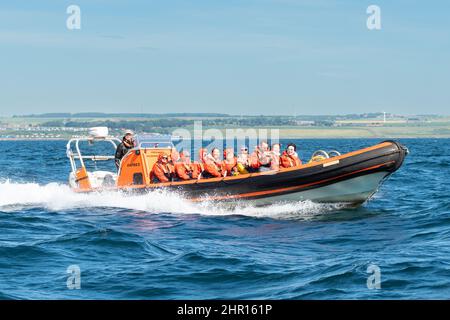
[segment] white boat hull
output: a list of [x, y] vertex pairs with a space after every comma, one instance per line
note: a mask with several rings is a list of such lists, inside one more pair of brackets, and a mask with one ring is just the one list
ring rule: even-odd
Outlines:
[[264, 205], [271, 204], [275, 202], [288, 202], [309, 200], [314, 202], [327, 203], [344, 203], [361, 204], [368, 200], [378, 189], [383, 180], [389, 175], [389, 172], [379, 172], [371, 174], [357, 177], [318, 188], [283, 195], [251, 200], [256, 205]]

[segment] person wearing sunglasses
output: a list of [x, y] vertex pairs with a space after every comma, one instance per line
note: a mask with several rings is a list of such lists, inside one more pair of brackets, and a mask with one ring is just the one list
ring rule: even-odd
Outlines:
[[302, 165], [301, 160], [300, 160], [296, 151], [296, 145], [292, 143], [288, 144], [280, 159], [281, 161], [281, 166], [284, 168], [288, 168]]
[[150, 179], [152, 183], [164, 182], [168, 182], [172, 180], [172, 171], [169, 165], [169, 157], [167, 154], [161, 153], [158, 155], [158, 159], [157, 161], [154, 165], [151, 171], [150, 175]]

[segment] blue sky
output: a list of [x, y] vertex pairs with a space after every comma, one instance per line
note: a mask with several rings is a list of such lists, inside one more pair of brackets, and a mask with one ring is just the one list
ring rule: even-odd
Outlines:
[[[202, 0], [119, 1], [115, 0], [31, 1], [0, 1], [0, 116], [50, 112], [218, 112], [255, 115], [260, 114], [334, 114], [384, 111], [405, 114], [420, 114], [429, 113], [450, 114], [450, 2], [446, 1], [314, 0]], [[371, 3], [381, 7], [381, 31], [369, 31], [366, 26], [367, 8]], [[81, 30], [67, 30], [66, 25], [66, 7], [76, 3], [81, 9]]]

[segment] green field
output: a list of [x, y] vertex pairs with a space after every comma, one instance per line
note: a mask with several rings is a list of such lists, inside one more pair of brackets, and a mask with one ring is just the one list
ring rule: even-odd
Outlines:
[[287, 138], [450, 138], [450, 125], [426, 126], [421, 127], [417, 126], [396, 126], [374, 127], [358, 127], [354, 126], [350, 127], [322, 128], [280, 128], [280, 137]]

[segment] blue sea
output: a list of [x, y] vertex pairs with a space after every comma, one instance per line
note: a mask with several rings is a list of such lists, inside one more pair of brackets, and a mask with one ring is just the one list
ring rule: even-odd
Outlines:
[[[450, 299], [450, 139], [405, 139], [400, 142], [409, 147], [410, 153], [402, 167], [386, 181], [374, 198], [359, 208], [346, 208], [341, 205], [316, 204], [311, 202], [277, 203], [264, 207], [254, 207], [242, 202], [231, 208], [216, 203], [190, 204], [175, 194], [160, 192], [130, 196], [114, 193], [104, 193], [85, 195], [72, 193], [66, 184], [70, 166], [66, 157], [64, 141], [0, 141], [0, 299]], [[343, 140], [296, 140], [301, 158], [306, 161], [316, 149], [350, 151], [375, 144], [382, 140], [347, 139]], [[379, 281], [379, 286], [373, 286], [374, 275]]]

